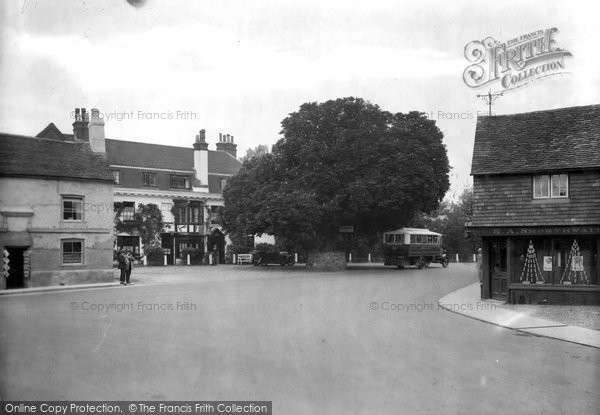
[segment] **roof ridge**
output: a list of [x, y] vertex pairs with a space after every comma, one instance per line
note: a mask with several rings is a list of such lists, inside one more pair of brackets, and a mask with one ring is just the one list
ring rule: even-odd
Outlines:
[[147, 145], [164, 147], [180, 149], [193, 150], [192, 146], [188, 147], [178, 146], [173, 145], [161, 144], [152, 143], [135, 141], [125, 140], [115, 139], [109, 138], [105, 138], [105, 140], [116, 142], [130, 143], [134, 144]]
[[505, 117], [511, 117], [515, 116], [535, 114], [542, 113], [547, 113], [564, 111], [571, 110], [575, 109], [600, 108], [600, 104], [590, 104], [586, 105], [565, 107], [543, 110], [539, 110], [524, 112], [513, 113], [507, 114], [487, 115], [481, 114], [483, 115], [478, 115], [478, 120], [479, 118], [486, 119], [491, 119]]
[[27, 135], [17, 134], [6, 133], [0, 132], [0, 137], [6, 137], [26, 139], [31, 139], [35, 140], [55, 142], [69, 144], [84, 144], [88, 142], [84, 141], [64, 140], [63, 140], [51, 138], [32, 136]]

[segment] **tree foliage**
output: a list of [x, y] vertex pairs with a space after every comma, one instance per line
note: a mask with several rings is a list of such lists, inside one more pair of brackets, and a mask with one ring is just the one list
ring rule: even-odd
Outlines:
[[253, 148], [250, 148], [246, 150], [246, 155], [240, 160], [243, 162], [251, 159], [255, 157], [263, 155], [269, 153], [269, 149], [267, 145], [263, 144], [259, 144], [259, 145]]
[[122, 213], [125, 205], [119, 201], [114, 204], [115, 214], [115, 233], [125, 232], [131, 234], [137, 234], [141, 237], [141, 241], [145, 251], [147, 247], [154, 245], [160, 245], [160, 234], [163, 228], [163, 217], [160, 208], [155, 204], [139, 204], [132, 220], [122, 220]]
[[418, 226], [427, 228], [433, 231], [444, 234], [444, 248], [451, 254], [458, 254], [463, 257], [469, 257], [481, 247], [481, 242], [480, 238], [474, 237], [466, 232], [465, 225], [471, 221], [473, 210], [473, 193], [472, 188], [468, 188], [463, 191], [457, 202], [446, 202], [442, 204], [438, 210], [429, 215], [423, 215], [417, 223]]
[[306, 103], [282, 121], [282, 138], [274, 145], [271, 153], [245, 161], [238, 174], [229, 181], [224, 193], [225, 206], [222, 217], [226, 230], [256, 234], [270, 233], [290, 244], [298, 244], [307, 249], [332, 250], [338, 248], [340, 239], [339, 226], [353, 226], [356, 237], [374, 237], [386, 230], [408, 225], [418, 213], [435, 211], [449, 187], [449, 166], [442, 133], [432, 120], [427, 119], [423, 113], [415, 112], [393, 114], [361, 99], [349, 97], [320, 103]]

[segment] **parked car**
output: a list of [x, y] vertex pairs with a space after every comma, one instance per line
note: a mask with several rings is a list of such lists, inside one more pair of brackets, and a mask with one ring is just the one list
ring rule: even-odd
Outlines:
[[269, 264], [278, 264], [282, 266], [293, 266], [295, 262], [294, 256], [287, 252], [283, 251], [279, 252], [257, 251], [252, 251], [252, 263], [256, 266], [260, 265], [265, 266]]

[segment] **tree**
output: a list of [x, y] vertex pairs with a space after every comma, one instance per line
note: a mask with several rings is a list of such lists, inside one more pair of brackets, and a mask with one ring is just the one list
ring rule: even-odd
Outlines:
[[461, 256], [468, 257], [475, 253], [481, 245], [481, 239], [466, 233], [465, 225], [471, 220], [473, 209], [473, 192], [472, 188], [466, 188], [461, 195], [457, 202], [444, 202], [438, 210], [429, 215], [424, 215], [416, 222], [417, 226], [424, 227], [444, 235], [444, 246], [448, 253], [454, 254], [458, 253]]
[[243, 162], [251, 159], [254, 157], [263, 155], [269, 153], [269, 149], [267, 145], [261, 144], [253, 148], [250, 148], [246, 150], [246, 155], [240, 160]]
[[130, 234], [135, 233], [140, 235], [144, 251], [150, 246], [160, 244], [160, 234], [163, 228], [163, 219], [161, 209], [155, 204], [139, 204], [136, 212], [132, 220], [127, 221], [123, 221], [121, 217], [122, 212], [125, 206], [121, 201], [114, 204], [115, 212], [115, 233], [125, 232]]
[[393, 114], [359, 98], [350, 97], [319, 103], [306, 103], [282, 121], [282, 138], [274, 145], [271, 153], [245, 161], [237, 175], [230, 179], [224, 193], [223, 223], [227, 230], [256, 234], [270, 233], [290, 244], [299, 244], [306, 249], [330, 251], [339, 248], [340, 239], [339, 226], [353, 226], [355, 236], [375, 238], [383, 231], [410, 224], [417, 213], [435, 211], [449, 187], [449, 166], [442, 134], [433, 120], [427, 119], [423, 113], [415, 112]]

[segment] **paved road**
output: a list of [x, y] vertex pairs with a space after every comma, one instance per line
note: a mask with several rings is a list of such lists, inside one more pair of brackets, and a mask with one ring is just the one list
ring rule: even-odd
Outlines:
[[[437, 266], [424, 270], [360, 267], [341, 273], [308, 273], [300, 268], [210, 267], [177, 269], [177, 275], [149, 275], [146, 280], [156, 283], [101, 289], [0, 297], [0, 395], [0, 399], [73, 400], [168, 400], [272, 400], [275, 414], [521, 413], [597, 413], [599, 407], [600, 357], [597, 349], [534, 336], [526, 336], [437, 309], [438, 298], [477, 279], [472, 265], [452, 264], [447, 270]], [[110, 305], [119, 309], [97, 311], [90, 309]]]

